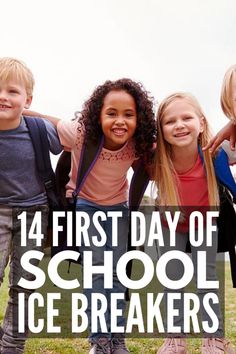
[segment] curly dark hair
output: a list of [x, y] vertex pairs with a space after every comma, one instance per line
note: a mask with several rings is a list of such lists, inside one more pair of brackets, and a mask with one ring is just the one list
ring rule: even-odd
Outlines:
[[85, 142], [89, 140], [97, 142], [102, 134], [101, 124], [99, 124], [100, 116], [104, 101], [105, 96], [111, 91], [118, 91], [123, 90], [133, 97], [136, 105], [137, 119], [137, 126], [134, 134], [136, 155], [138, 157], [144, 157], [146, 161], [150, 161], [152, 154], [153, 144], [156, 139], [156, 128], [155, 117], [153, 109], [153, 99], [145, 89], [141, 83], [132, 81], [131, 79], [125, 78], [113, 81], [108, 80], [103, 84], [95, 88], [95, 89], [90, 98], [83, 104], [83, 109], [80, 113], [79, 121], [85, 126]]

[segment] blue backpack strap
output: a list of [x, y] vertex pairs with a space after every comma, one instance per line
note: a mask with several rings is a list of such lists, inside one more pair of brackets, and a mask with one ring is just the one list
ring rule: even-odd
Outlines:
[[236, 184], [232, 174], [229, 166], [228, 157], [226, 153], [223, 149], [220, 149], [217, 155], [214, 160], [214, 166], [217, 179], [230, 191], [233, 196], [234, 202], [236, 202]]
[[[226, 152], [221, 148], [222, 149], [219, 149], [217, 154], [213, 161], [216, 176], [219, 182], [228, 189], [231, 193], [233, 197], [234, 201], [235, 204], [236, 200], [236, 184], [233, 176], [229, 166], [228, 157]], [[203, 164], [204, 166], [204, 160], [202, 151], [199, 145], [198, 150]]]
[[[235, 237], [229, 237], [231, 233], [231, 229], [234, 229], [235, 219], [234, 205], [230, 206], [232, 202], [228, 201], [230, 207], [225, 209], [225, 204], [228, 200], [223, 200], [223, 204], [220, 204], [220, 216], [218, 221], [219, 235], [219, 241], [223, 239], [223, 250], [219, 249], [219, 244], [218, 247], [218, 252], [222, 252], [228, 251], [229, 253], [231, 269], [231, 275], [234, 289], [236, 286], [236, 275], [235, 271], [236, 267]], [[218, 153], [213, 162], [216, 176], [221, 185], [230, 191], [233, 197], [234, 203], [236, 200], [236, 184], [233, 177], [229, 166], [228, 157], [226, 153], [223, 149], [219, 149]], [[224, 223], [226, 218], [231, 218], [231, 225], [224, 225], [222, 232], [221, 224]], [[203, 156], [201, 149], [199, 147], [199, 153], [201, 157], [203, 163], [204, 163]], [[223, 196], [227, 198], [227, 194]], [[224, 214], [227, 213], [227, 215]]]
[[[217, 178], [221, 184], [229, 190], [232, 194], [234, 203], [236, 202], [236, 184], [233, 177], [229, 166], [228, 157], [226, 153], [223, 149], [220, 149], [215, 159], [214, 158], [214, 163], [215, 171]], [[236, 267], [235, 239], [235, 237], [227, 237], [230, 233], [230, 229], [233, 228], [235, 233], [235, 226], [232, 225], [235, 224], [235, 213], [232, 205], [231, 210], [227, 209], [227, 213], [231, 213], [232, 214], [230, 218], [231, 221], [228, 230], [226, 230], [226, 234], [223, 235], [225, 242], [227, 242], [231, 268], [231, 276], [234, 289], [236, 286], [236, 275], [235, 271]], [[223, 218], [222, 222], [226, 220]], [[226, 216], [229, 218], [229, 215]]]
[[58, 200], [55, 193], [55, 175], [51, 165], [50, 154], [50, 150], [49, 143], [47, 135], [47, 130], [43, 119], [34, 117], [24, 117], [25, 121], [27, 125], [33, 146], [36, 158], [36, 163], [39, 175], [44, 185], [47, 195], [49, 204], [53, 208], [59, 207]]

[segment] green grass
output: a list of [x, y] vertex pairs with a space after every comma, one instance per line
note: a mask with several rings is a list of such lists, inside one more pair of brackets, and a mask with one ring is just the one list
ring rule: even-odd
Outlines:
[[[88, 343], [86, 339], [69, 338], [65, 339], [59, 338], [29, 338], [26, 345], [25, 354], [35, 354], [39, 353], [46, 354], [71, 354], [75, 353], [84, 354], [88, 353], [89, 347]], [[232, 285], [229, 264], [226, 262], [225, 282], [226, 280], [225, 303], [225, 327], [226, 337], [229, 338], [236, 348], [236, 289], [232, 289]], [[156, 339], [132, 338], [127, 338], [127, 344], [131, 353], [136, 354], [155, 354], [157, 350], [163, 342], [161, 338]], [[1, 285], [0, 294], [1, 301], [0, 304], [0, 321], [2, 322], [7, 299], [7, 271], [6, 273], [5, 282]], [[188, 339], [188, 347], [189, 353], [200, 353], [201, 339]], [[72, 267], [72, 278], [73, 276], [73, 271], [77, 271]], [[66, 308], [66, 300], [64, 304]], [[52, 284], [48, 286], [53, 286]]]

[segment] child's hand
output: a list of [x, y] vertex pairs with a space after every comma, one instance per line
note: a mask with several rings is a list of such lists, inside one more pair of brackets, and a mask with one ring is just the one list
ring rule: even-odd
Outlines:
[[230, 141], [230, 147], [233, 152], [235, 150], [236, 136], [236, 125], [235, 125], [231, 122], [229, 122], [226, 126], [219, 131], [210, 141], [207, 145], [203, 147], [203, 151], [204, 150], [210, 149], [210, 152], [213, 154], [218, 146], [226, 139]]

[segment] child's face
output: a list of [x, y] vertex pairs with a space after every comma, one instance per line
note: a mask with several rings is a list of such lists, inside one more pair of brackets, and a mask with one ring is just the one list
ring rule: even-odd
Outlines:
[[22, 112], [24, 108], [29, 108], [33, 97], [27, 95], [26, 89], [23, 83], [17, 82], [10, 80], [6, 82], [0, 82], [0, 129], [12, 129], [16, 128], [19, 124], [20, 119]]
[[161, 123], [164, 138], [172, 147], [185, 148], [192, 146], [196, 147], [197, 142], [199, 134], [203, 132], [204, 124], [204, 118], [199, 116], [196, 112], [194, 108], [187, 100], [183, 99], [177, 99], [168, 105], [164, 113]]
[[232, 108], [234, 115], [234, 119], [236, 119], [236, 73], [235, 70], [232, 76], [231, 85], [232, 102]]
[[120, 90], [118, 91], [111, 91], [105, 96], [100, 116], [100, 121], [102, 129], [105, 139], [104, 143], [104, 147], [110, 150], [117, 150], [121, 148], [134, 134], [136, 128], [137, 120], [136, 106], [134, 98], [129, 94], [126, 91]]

